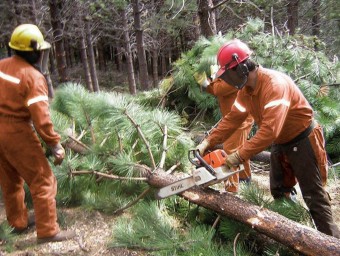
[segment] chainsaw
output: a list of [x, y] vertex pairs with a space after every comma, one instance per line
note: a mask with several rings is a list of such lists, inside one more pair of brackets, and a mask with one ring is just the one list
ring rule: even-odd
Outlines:
[[156, 195], [156, 199], [162, 199], [173, 195], [178, 194], [191, 188], [195, 186], [200, 186], [207, 187], [223, 181], [227, 179], [231, 176], [244, 170], [244, 166], [242, 164], [237, 167], [229, 168], [225, 163], [227, 156], [226, 152], [220, 148], [209, 153], [202, 157], [197, 150], [189, 150], [188, 155], [189, 160], [196, 168], [192, 171], [192, 175], [172, 183], [164, 187], [157, 190]]

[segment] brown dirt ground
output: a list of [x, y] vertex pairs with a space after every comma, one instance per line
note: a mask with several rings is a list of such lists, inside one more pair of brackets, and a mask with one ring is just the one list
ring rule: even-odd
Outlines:
[[[66, 216], [66, 221], [68, 228], [76, 231], [77, 235], [76, 239], [64, 242], [41, 244], [36, 244], [36, 237], [35, 228], [30, 229], [24, 234], [15, 237], [15, 250], [7, 253], [5, 245], [0, 243], [0, 256], [38, 256], [42, 255], [46, 256], [59, 255], [82, 256], [80, 255], [103, 256], [114, 255], [121, 256], [144, 256], [148, 253], [137, 251], [132, 251], [125, 249], [108, 249], [107, 244], [113, 238], [112, 229], [117, 217], [103, 214], [99, 212], [90, 211], [86, 211], [80, 208], [62, 209], [63, 216]], [[328, 192], [330, 193], [333, 213], [336, 222], [340, 228], [340, 188], [337, 181], [331, 180], [327, 188]], [[253, 174], [253, 181], [258, 183], [263, 188], [268, 189], [268, 171], [258, 171]], [[3, 204], [0, 200], [0, 223], [6, 219]]]

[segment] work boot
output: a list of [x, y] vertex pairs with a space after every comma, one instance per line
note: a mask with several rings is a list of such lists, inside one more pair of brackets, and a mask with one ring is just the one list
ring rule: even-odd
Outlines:
[[50, 237], [41, 238], [37, 238], [37, 243], [39, 244], [51, 242], [59, 242], [72, 239], [73, 238], [77, 235], [76, 234], [74, 231], [70, 230], [65, 230], [67, 231], [61, 231], [55, 235]]
[[31, 228], [31, 227], [35, 226], [35, 216], [34, 214], [30, 214], [28, 217], [28, 220], [27, 227], [22, 229], [17, 228], [13, 228], [12, 233], [15, 234], [19, 235], [25, 232]]

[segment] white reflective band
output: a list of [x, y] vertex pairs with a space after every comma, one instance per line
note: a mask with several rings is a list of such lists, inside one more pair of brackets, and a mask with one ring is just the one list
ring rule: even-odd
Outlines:
[[276, 100], [272, 101], [265, 105], [264, 109], [265, 109], [276, 106], [281, 105], [281, 104], [286, 106], [288, 107], [290, 106], [290, 102], [284, 99], [279, 99], [281, 100]]
[[0, 71], [0, 78], [4, 78], [3, 79], [13, 83], [18, 84], [20, 83], [20, 79], [17, 78], [6, 74]]
[[48, 96], [40, 96], [33, 98], [29, 100], [28, 99], [27, 105], [29, 106], [35, 103], [42, 101], [48, 101]]
[[234, 104], [237, 109], [242, 112], [246, 112], [246, 108], [245, 108], [235, 100]]

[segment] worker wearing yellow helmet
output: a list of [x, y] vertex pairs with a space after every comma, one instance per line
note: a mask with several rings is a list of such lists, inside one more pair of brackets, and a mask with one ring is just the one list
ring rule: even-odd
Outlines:
[[[41, 32], [38, 27], [32, 24], [24, 24], [14, 28], [9, 44], [10, 48], [14, 50], [15, 54], [0, 61], [0, 178], [0, 182], [8, 223], [19, 233], [26, 230], [31, 225], [35, 223], [38, 243], [61, 241], [74, 237], [75, 233], [71, 231], [61, 231], [57, 222], [57, 215], [55, 198], [57, 191], [56, 179], [46, 158], [38, 136], [50, 147], [55, 159], [55, 164], [62, 164], [65, 152], [60, 142], [60, 135], [55, 132], [51, 119], [49, 110], [48, 91], [46, 80], [41, 71], [41, 61], [44, 55], [51, 45], [45, 41]], [[29, 216], [24, 200], [25, 196], [24, 183], [28, 185], [32, 197], [35, 216]]]

